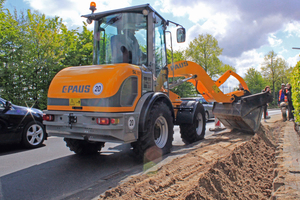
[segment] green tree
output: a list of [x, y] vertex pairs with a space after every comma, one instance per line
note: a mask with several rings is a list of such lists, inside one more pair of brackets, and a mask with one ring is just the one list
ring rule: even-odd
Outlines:
[[231, 70], [235, 72], [236, 72], [236, 68], [227, 64], [222, 64], [219, 69], [218, 75], [220, 75], [220, 76], [224, 74], [226, 71]]
[[69, 66], [93, 65], [93, 31], [89, 31], [87, 28], [87, 23], [83, 22], [84, 23], [82, 32], [78, 32], [77, 30], [65, 30], [64, 34], [65, 38], [66, 46], [66, 54], [64, 60], [62, 61], [64, 65]]
[[24, 35], [24, 38], [20, 44], [20, 54], [23, 54], [17, 62], [20, 68], [23, 72], [22, 80], [18, 81], [23, 84], [20, 86], [24, 92], [23, 98], [28, 101], [30, 105], [34, 105], [38, 108], [44, 109], [47, 104], [47, 93], [49, 84], [56, 73], [64, 67], [64, 66], [61, 62], [64, 57], [65, 48], [64, 35], [60, 33], [67, 28], [59, 17], [50, 18], [46, 18], [45, 15], [36, 12], [32, 13], [28, 9], [25, 21], [20, 20], [21, 25], [21, 29]]
[[85, 22], [81, 33], [76, 30], [68, 30], [59, 17], [49, 18], [42, 14], [28, 10], [25, 14], [21, 13], [19, 16], [16, 10], [13, 16], [9, 11], [3, 8], [4, 0], [0, 0], [0, 79], [0, 88], [1, 96], [6, 99], [11, 101], [15, 104], [33, 106], [41, 109], [45, 109], [47, 104], [47, 94], [50, 83], [56, 73], [65, 67], [69, 66], [88, 65], [92, 64], [93, 54], [93, 32], [88, 30]]
[[283, 59], [282, 58], [278, 58], [278, 64], [280, 71], [280, 77], [279, 75], [280, 82], [279, 80], [278, 85], [281, 85], [281, 83], [288, 83], [290, 80], [291, 75], [292, 71], [293, 68], [289, 67], [287, 62]]
[[263, 77], [267, 80], [267, 84], [269, 84], [272, 89], [274, 99], [276, 99], [277, 92], [280, 88], [281, 83], [285, 83], [289, 81], [288, 77], [291, 76], [287, 73], [289, 73], [288, 65], [287, 65], [286, 61], [279, 57], [278, 57], [276, 53], [273, 50], [264, 56], [264, 61], [261, 68]]
[[[177, 94], [181, 97], [184, 97], [193, 96], [197, 94], [195, 87], [192, 83], [188, 82], [184, 82], [184, 83], [180, 85], [175, 87], [176, 88], [171, 89], [171, 91]], [[177, 51], [173, 51], [173, 62], [175, 62], [185, 60], [185, 58], [184, 51], [176, 50]], [[172, 62], [172, 51], [168, 49], [167, 50], [167, 60], [168, 64], [171, 64]], [[173, 79], [172, 75], [172, 71], [169, 71], [169, 79], [170, 83], [179, 79], [183, 79], [186, 77], [176, 77]]]
[[[45, 109], [47, 104], [47, 93], [50, 82], [56, 73], [64, 67], [61, 61], [64, 57], [65, 48], [64, 35], [62, 34], [66, 28], [59, 17], [51, 18], [46, 18], [45, 15], [28, 10], [26, 14], [17, 15], [17, 11], [13, 17], [7, 11], [6, 18], [14, 18], [14, 27], [18, 27], [17, 36], [13, 38], [7, 38], [6, 43], [9, 45], [4, 46], [5, 57], [0, 59], [4, 60], [1, 70], [5, 72], [5, 76], [2, 80], [3, 91], [2, 96], [16, 104], [32, 106], [42, 109]], [[9, 36], [9, 31], [6, 31], [5, 36]]]
[[248, 87], [251, 93], [253, 94], [261, 92], [265, 87], [266, 85], [266, 83], [262, 75], [259, 71], [255, 70], [255, 68], [249, 68], [246, 73], [244, 79], [247, 84]]
[[11, 72], [15, 71], [15, 66], [13, 62], [15, 55], [16, 48], [18, 47], [18, 43], [20, 32], [18, 28], [18, 24], [11, 14], [8, 10], [3, 8], [4, 0], [0, 0], [0, 93], [3, 98], [10, 98], [15, 96], [8, 94], [6, 94], [2, 91], [6, 89], [11, 90], [15, 89], [11, 83], [14, 78], [13, 74]]
[[208, 34], [202, 34], [189, 43], [189, 46], [185, 52], [187, 57], [187, 58], [203, 67], [204, 69], [211, 78], [216, 78], [219, 72], [220, 72], [220, 68], [222, 64], [218, 57], [222, 54], [223, 49], [218, 46], [218, 42], [212, 35]]
[[[185, 52], [180, 50], [176, 50], [174, 51], [173, 52], [173, 61], [175, 62], [179, 61], [186, 60], [184, 53]], [[167, 63], [170, 64], [172, 63], [172, 51], [168, 49], [167, 50]]]

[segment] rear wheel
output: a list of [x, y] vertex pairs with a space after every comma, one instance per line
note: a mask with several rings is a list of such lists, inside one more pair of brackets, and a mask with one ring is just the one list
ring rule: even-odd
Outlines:
[[72, 139], [68, 138], [64, 138], [65, 143], [66, 141], [66, 146], [70, 148], [69, 149], [79, 155], [87, 155], [96, 154], [100, 152], [105, 143], [103, 142], [90, 142], [83, 140]]
[[205, 118], [205, 114], [204, 107], [200, 104], [198, 104], [196, 110], [193, 122], [193, 124], [181, 124], [180, 127], [181, 138], [185, 144], [190, 144], [194, 142], [198, 141], [204, 138], [205, 134], [206, 124]]
[[139, 158], [145, 157], [147, 161], [148, 160], [153, 160], [161, 156], [170, 152], [172, 147], [173, 135], [174, 131], [173, 130], [173, 120], [170, 109], [165, 103], [161, 102], [155, 103], [150, 112], [148, 120], [146, 124], [146, 133], [139, 133], [138, 141], [131, 144], [135, 153], [136, 153]]

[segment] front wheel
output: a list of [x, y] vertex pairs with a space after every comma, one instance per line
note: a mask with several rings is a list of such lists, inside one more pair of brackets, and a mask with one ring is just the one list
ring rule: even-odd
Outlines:
[[143, 133], [139, 133], [138, 141], [131, 144], [135, 153], [140, 158], [146, 157], [147, 160], [153, 160], [165, 154], [170, 153], [172, 147], [173, 135], [174, 131], [173, 130], [173, 118], [171, 112], [169, 108], [165, 103], [161, 102], [156, 102], [153, 106], [149, 114], [148, 120], [146, 124], [146, 129], [147, 131]]
[[37, 121], [33, 121], [28, 123], [23, 131], [22, 140], [22, 144], [27, 148], [34, 148], [42, 146], [43, 143], [45, 139], [46, 134], [45, 129], [43, 124]]
[[181, 138], [185, 144], [190, 144], [199, 140], [204, 139], [206, 126], [205, 115], [205, 113], [203, 105], [199, 104], [198, 104], [196, 109], [194, 118], [193, 123], [194, 124], [181, 124], [180, 127]]
[[209, 114], [207, 110], [205, 113], [205, 121], [208, 122], [209, 120]]

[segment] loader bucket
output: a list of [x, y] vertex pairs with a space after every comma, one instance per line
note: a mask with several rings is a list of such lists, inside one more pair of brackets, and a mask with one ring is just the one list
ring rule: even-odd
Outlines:
[[261, 121], [263, 109], [267, 103], [272, 102], [273, 98], [271, 94], [262, 92], [257, 94], [242, 97], [238, 100], [231, 103], [214, 103], [213, 112], [216, 118], [218, 118], [225, 127], [229, 129], [236, 129], [244, 132], [248, 132], [253, 133], [257, 132]]

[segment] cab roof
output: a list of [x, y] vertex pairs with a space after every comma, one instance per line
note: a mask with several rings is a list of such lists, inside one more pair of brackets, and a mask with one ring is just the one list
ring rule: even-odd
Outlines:
[[89, 18], [89, 19], [93, 20], [97, 20], [108, 15], [125, 12], [141, 12], [145, 9], [153, 12], [157, 15], [163, 20], [166, 21], [164, 18], [151, 7], [150, 4], [144, 4], [142, 5], [141, 5], [129, 7], [118, 9], [111, 10], [102, 12], [88, 14], [86, 15], [82, 15], [81, 17]]

